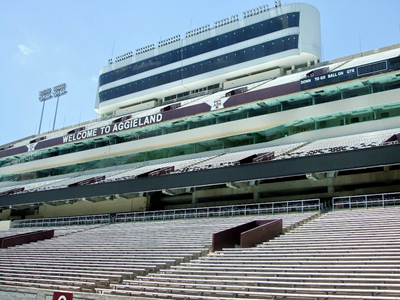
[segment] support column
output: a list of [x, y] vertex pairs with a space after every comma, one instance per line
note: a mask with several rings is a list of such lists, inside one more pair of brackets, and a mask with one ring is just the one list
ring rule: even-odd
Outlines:
[[192, 194], [192, 203], [195, 207], [196, 205], [197, 207], [198, 201], [196, 197], [196, 191], [194, 190]]
[[147, 193], [146, 198], [146, 211], [149, 211], [150, 210], [151, 198], [151, 193]]
[[333, 184], [333, 181], [331, 180], [329, 180], [327, 188], [329, 197], [333, 197], [335, 192], [335, 188]]
[[253, 187], [253, 198], [255, 202], [258, 202], [260, 199], [259, 186], [257, 185]]

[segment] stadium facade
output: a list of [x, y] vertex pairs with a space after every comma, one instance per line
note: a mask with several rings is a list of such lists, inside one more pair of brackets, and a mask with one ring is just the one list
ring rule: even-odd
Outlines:
[[101, 70], [95, 110], [102, 116], [97, 120], [25, 138], [2, 146], [0, 150], [0, 219], [25, 218], [207, 206], [221, 204], [265, 202], [282, 200], [319, 198], [329, 199], [335, 196], [397, 191], [400, 180], [398, 150], [400, 115], [400, 46], [396, 45], [322, 63], [319, 11], [306, 3], [270, 7], [264, 6], [244, 12], [242, 20], [235, 16], [189, 31], [182, 41], [178, 35], [159, 42], [158, 47], [150, 45], [118, 57]]
[[216, 21], [213, 27], [206, 25], [186, 32], [184, 40], [179, 35], [160, 41], [156, 49], [154, 44], [135, 50], [136, 56], [131, 52], [117, 57], [115, 62], [101, 69], [96, 104], [96, 112], [103, 114], [115, 113], [120, 114], [155, 106], [204, 93], [226, 89], [274, 76], [281, 75], [285, 70], [313, 64], [321, 58], [320, 19], [319, 13], [313, 6], [302, 4], [292, 4], [269, 9], [266, 5], [243, 13], [243, 19], [239, 19], [238, 15]]

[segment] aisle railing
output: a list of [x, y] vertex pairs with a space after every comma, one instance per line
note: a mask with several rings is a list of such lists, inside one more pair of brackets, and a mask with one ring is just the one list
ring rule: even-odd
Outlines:
[[375, 194], [361, 195], [350, 196], [340, 197], [334, 197], [332, 200], [332, 210], [334, 211], [338, 209], [347, 209], [360, 208], [377, 207], [379, 206], [384, 207], [389, 206], [396, 205], [400, 204], [400, 192], [396, 192], [394, 193]]
[[292, 213], [296, 212], [301, 213], [312, 211], [317, 211], [320, 213], [322, 209], [320, 199], [309, 199], [307, 200], [297, 200], [291, 201], [236, 205], [212, 207], [181, 209], [143, 212], [121, 213], [114, 215], [109, 214], [67, 217], [50, 218], [40, 219], [14, 220], [12, 223], [12, 228], [33, 227], [51, 227], [79, 225], [106, 224], [128, 222], [141, 222], [146, 221], [169, 220], [200, 218], [226, 217], [255, 215], [255, 216], [267, 214]]
[[194, 208], [145, 212], [123, 213], [116, 214], [115, 222], [138, 222], [145, 221], [168, 220], [184, 219], [203, 218], [221, 217], [242, 216], [253, 215], [272, 214], [298, 212], [321, 211], [321, 204], [320, 199], [310, 199], [306, 200], [300, 200], [280, 202], [275, 202], [256, 204], [249, 204], [225, 206], [214, 207]]
[[109, 224], [111, 220], [110, 214], [104, 214], [102, 215], [92, 215], [82, 216], [64, 217], [50, 218], [38, 219], [16, 220], [12, 221], [12, 228], [33, 227], [56, 227], [60, 226], [83, 225], [106, 224]]

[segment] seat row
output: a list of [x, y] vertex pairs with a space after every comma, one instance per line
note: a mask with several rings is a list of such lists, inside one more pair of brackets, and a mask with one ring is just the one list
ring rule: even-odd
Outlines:
[[[56, 286], [64, 283], [60, 288], [67, 290], [93, 291], [96, 289], [109, 288], [111, 284], [120, 284], [125, 280], [134, 280], [137, 276], [141, 276], [192, 261], [208, 254], [211, 247], [213, 233], [256, 219], [260, 219], [264, 216], [243, 216], [214, 219], [202, 219], [131, 223], [126, 223], [97, 226], [76, 226], [71, 228], [85, 228], [85, 230], [71, 230], [69, 234], [58, 236], [52, 239], [0, 250], [0, 284], [9, 285], [18, 285], [35, 287]], [[284, 219], [284, 227], [290, 227], [306, 219], [314, 217], [314, 213], [286, 214], [277, 217]], [[270, 219], [271, 215], [264, 218]]]
[[238, 248], [226, 249], [186, 262], [132, 279], [125, 279], [120, 283], [111, 283], [109, 288], [94, 288], [98, 293], [108, 294], [127, 295], [139, 297], [182, 298], [193, 299], [197, 296], [201, 299], [239, 298], [248, 299], [391, 299], [400, 299], [400, 234], [397, 229], [400, 224], [400, 208], [376, 209], [331, 212], [302, 225], [287, 233], [253, 248], [243, 249]]

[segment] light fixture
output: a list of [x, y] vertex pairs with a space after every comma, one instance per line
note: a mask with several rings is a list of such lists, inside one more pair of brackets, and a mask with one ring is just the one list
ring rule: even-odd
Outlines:
[[46, 101], [52, 98], [52, 92], [51, 88], [50, 88], [43, 90], [39, 92], [39, 101], [43, 103], [41, 115], [40, 121], [38, 134], [40, 134], [42, 121], [45, 105], [45, 101]]
[[59, 99], [59, 97], [64, 95], [67, 94], [66, 87], [67, 87], [65, 83], [58, 85], [54, 87], [53, 88], [53, 97], [57, 97], [57, 102], [54, 119], [53, 124], [53, 129], [54, 131], [56, 119], [58, 107]]

